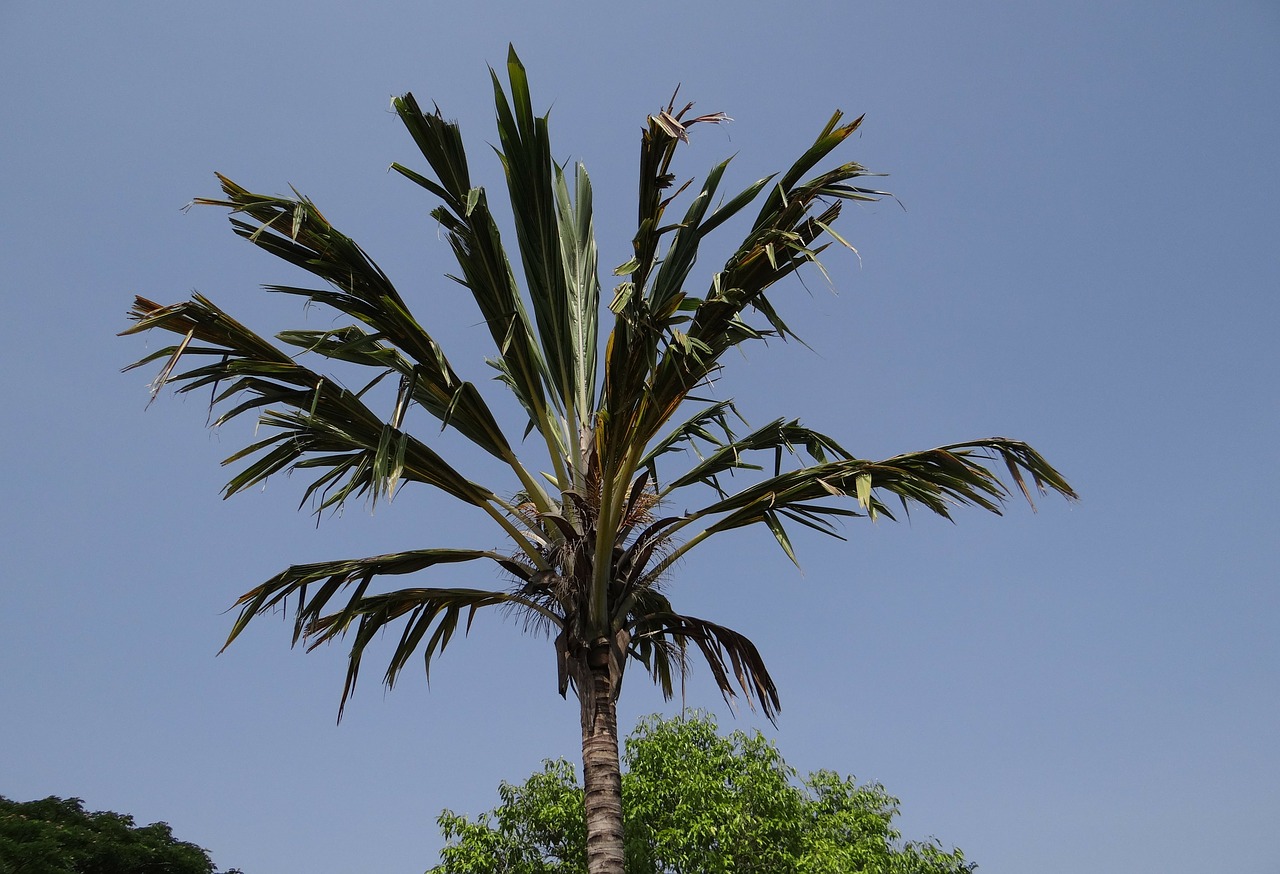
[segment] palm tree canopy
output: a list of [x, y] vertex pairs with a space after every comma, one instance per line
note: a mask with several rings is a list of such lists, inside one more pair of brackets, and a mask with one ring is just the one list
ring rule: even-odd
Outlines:
[[[295, 602], [294, 640], [312, 647], [345, 636], [351, 651], [343, 704], [354, 687], [366, 645], [393, 623], [402, 630], [383, 678], [390, 686], [415, 653], [430, 663], [482, 607], [520, 608], [557, 642], [560, 693], [580, 684], [583, 653], [607, 644], [618, 681], [629, 659], [639, 660], [669, 697], [690, 645], [701, 652], [726, 698], [740, 692], [772, 718], [780, 706], [777, 691], [754, 644], [740, 634], [710, 621], [677, 613], [666, 596], [664, 572], [687, 551], [718, 532], [762, 523], [795, 561], [785, 523], [793, 522], [836, 537], [842, 517], [887, 517], [917, 506], [945, 517], [962, 504], [998, 513], [1013, 487], [1030, 501], [1033, 489], [1076, 497], [1064, 478], [1026, 443], [993, 437], [870, 462], [792, 418], [749, 429], [731, 400], [707, 399], [727, 351], [761, 340], [793, 336], [774, 304], [773, 286], [805, 267], [822, 271], [819, 255], [833, 243], [853, 249], [833, 228], [846, 201], [872, 201], [886, 195], [861, 183], [872, 174], [853, 161], [819, 170], [860, 125], [835, 112], [793, 166], [725, 198], [719, 191], [729, 161], [715, 165], [699, 187], [676, 186], [671, 162], [694, 125], [727, 121], [723, 113], [696, 116], [673, 102], [648, 120], [641, 140], [638, 218], [631, 257], [613, 272], [620, 280], [606, 301], [601, 295], [589, 176], [580, 164], [569, 173], [553, 160], [546, 116], [535, 116], [525, 70], [512, 49], [507, 62], [508, 87], [493, 73], [500, 159], [514, 223], [520, 273], [508, 258], [485, 188], [473, 182], [459, 127], [406, 94], [393, 105], [430, 169], [392, 166], [440, 201], [432, 212], [458, 261], [454, 280], [470, 292], [494, 341], [491, 364], [528, 416], [527, 429], [545, 448], [550, 474], [528, 465], [476, 386], [462, 378], [387, 275], [304, 196], [259, 195], [220, 175], [223, 197], [195, 202], [227, 208], [236, 234], [321, 280], [318, 287], [267, 286], [340, 313], [341, 327], [258, 336], [201, 294], [168, 307], [137, 297], [128, 334], [161, 328], [181, 339], [136, 363], [163, 362], [152, 391], [174, 382], [180, 392], [211, 389], [217, 425], [252, 411], [266, 434], [226, 460], [243, 463], [225, 487], [228, 496], [288, 470], [309, 474], [303, 499], [322, 513], [353, 498], [390, 499], [405, 482], [424, 483], [485, 512], [512, 542], [511, 551], [439, 548], [290, 567], [243, 595], [228, 644], [259, 614]], [[514, 480], [500, 486], [475, 483], [404, 426], [415, 405], [507, 466]], [[376, 590], [374, 579], [481, 560], [495, 564], [510, 585], [489, 589], [446, 587]], [[703, 240], [729, 220], [758, 203], [748, 234], [701, 287], [690, 278]], [[389, 410], [375, 411], [373, 385], [395, 386]], [[687, 190], [687, 204], [679, 218], [666, 213]], [[685, 489], [680, 505], [696, 508], [663, 515]]]

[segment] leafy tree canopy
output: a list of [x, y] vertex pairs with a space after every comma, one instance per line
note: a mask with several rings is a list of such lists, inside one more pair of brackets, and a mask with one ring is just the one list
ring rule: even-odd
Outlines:
[[[626, 868], [632, 874], [716, 874], [720, 872], [799, 872], [805, 874], [872, 872], [879, 874], [967, 874], [977, 868], [958, 850], [947, 851], [936, 842], [904, 841], [893, 825], [899, 803], [878, 784], [858, 784], [853, 778], [820, 769], [802, 780], [764, 736], [737, 731], [721, 736], [713, 717], [699, 712], [690, 717], [667, 720], [652, 716], [643, 720], [625, 743], [623, 788]], [[570, 762], [549, 760], [522, 785], [501, 784], [501, 804], [473, 820], [447, 810], [437, 819], [448, 842], [431, 874], [584, 874], [586, 854], [582, 790]]]
[[41, 800], [18, 802], [0, 797], [0, 874], [215, 874], [216, 869], [205, 850], [194, 844], [177, 840], [167, 824], [161, 822], [135, 827], [132, 816], [110, 812], [88, 812], [79, 798], [62, 799], [52, 796]]

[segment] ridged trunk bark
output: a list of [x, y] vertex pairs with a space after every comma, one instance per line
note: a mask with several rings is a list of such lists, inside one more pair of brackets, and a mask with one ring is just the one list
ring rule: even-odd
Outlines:
[[581, 684], [578, 691], [581, 705], [584, 802], [587, 836], [587, 866], [589, 874], [624, 874], [623, 829], [619, 751], [614, 685], [616, 681], [610, 670], [610, 646], [603, 642], [588, 654], [585, 669], [590, 684]]

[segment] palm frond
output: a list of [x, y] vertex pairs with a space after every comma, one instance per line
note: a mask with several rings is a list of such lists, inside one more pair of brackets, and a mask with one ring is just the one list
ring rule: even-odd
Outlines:
[[815, 465], [767, 479], [703, 510], [695, 515], [731, 513], [711, 528], [717, 532], [757, 521], [754, 516], [765, 508], [786, 508], [798, 502], [823, 499], [834, 496], [853, 496], [867, 513], [893, 518], [879, 496], [885, 493], [896, 496], [905, 510], [918, 505], [950, 521], [952, 508], [968, 504], [999, 515], [1009, 490], [987, 463], [993, 461], [1002, 462], [1029, 501], [1031, 496], [1025, 486], [1024, 472], [1030, 475], [1040, 492], [1054, 491], [1072, 500], [1078, 496], [1046, 460], [1025, 443], [1001, 438], [992, 438], [896, 456], [880, 462], [851, 459]]
[[[491, 491], [466, 479], [425, 444], [374, 414], [354, 392], [301, 365], [275, 346], [230, 317], [199, 293], [189, 301], [164, 307], [139, 296], [130, 315], [136, 323], [124, 334], [159, 328], [183, 336], [183, 342], [145, 357], [132, 368], [163, 356], [169, 358], [152, 388], [157, 393], [165, 382], [181, 383], [181, 394], [211, 386], [214, 405], [236, 397], [244, 398], [214, 421], [215, 427], [245, 412], [273, 405], [285, 408], [263, 412], [262, 423], [276, 430], [272, 435], [241, 450], [223, 462], [229, 464], [258, 454], [258, 458], [232, 478], [224, 492], [228, 496], [265, 480], [269, 475], [294, 469], [326, 468], [330, 471], [312, 484], [306, 495], [337, 485], [338, 491], [323, 503], [331, 506], [354, 494], [390, 495], [401, 477], [431, 485], [472, 505], [483, 506], [494, 497]], [[209, 363], [175, 375], [175, 365], [183, 355], [214, 359]], [[192, 339], [205, 345], [191, 346]]]
[[734, 431], [729, 422], [730, 414], [745, 424], [732, 399], [710, 403], [674, 429], [666, 436], [651, 446], [641, 460], [639, 467], [648, 469], [653, 479], [657, 481], [656, 462], [662, 455], [689, 448], [703, 458], [698, 449], [698, 441], [717, 448], [722, 447], [734, 440]]
[[[369, 585], [377, 577], [415, 573], [434, 566], [488, 559], [515, 576], [527, 575], [528, 569], [504, 555], [488, 550], [452, 549], [424, 549], [357, 559], [342, 560], [292, 566], [241, 596], [236, 603], [241, 610], [223, 649], [234, 641], [255, 617], [287, 605], [289, 600], [295, 600], [293, 643], [304, 642], [309, 650], [344, 636], [354, 623], [358, 626], [351, 644], [347, 676], [338, 718], [355, 685], [364, 651], [378, 633], [394, 622], [405, 618], [405, 627], [384, 675], [384, 682], [391, 687], [407, 661], [421, 645], [426, 671], [435, 655], [444, 651], [465, 610], [467, 629], [479, 608], [512, 603], [545, 612], [543, 608], [511, 593], [469, 588], [410, 588], [384, 594], [368, 594]], [[345, 590], [351, 590], [345, 599], [338, 596]]]
[[576, 203], [572, 202], [561, 170], [552, 161], [547, 117], [534, 115], [526, 71], [512, 47], [508, 51], [507, 70], [511, 93], [509, 101], [496, 72], [491, 70], [503, 167], [506, 173], [517, 238], [543, 356], [562, 407], [586, 416], [591, 410], [590, 390], [594, 385], [596, 329], [599, 294], [591, 209], [591, 191], [588, 176], [580, 166], [576, 174]]
[[347, 674], [338, 713], [340, 721], [346, 702], [354, 690], [366, 647], [390, 624], [403, 618], [406, 623], [384, 673], [383, 682], [389, 688], [393, 687], [400, 673], [411, 657], [420, 649], [425, 675], [429, 681], [432, 658], [443, 652], [456, 631], [464, 610], [467, 616], [464, 631], [469, 630], [476, 613], [481, 608], [511, 603], [518, 598], [505, 592], [473, 589], [401, 589], [386, 594], [364, 597], [341, 613], [319, 618], [308, 627], [309, 649], [344, 635], [352, 622], [358, 622], [349, 652]]
[[669, 481], [661, 493], [663, 497], [682, 487], [698, 482], [711, 486], [723, 494], [717, 479], [718, 474], [737, 469], [760, 470], [760, 465], [747, 460], [748, 455], [763, 451], [771, 453], [774, 458], [774, 476], [780, 475], [783, 454], [796, 455], [799, 450], [818, 463], [826, 462], [828, 453], [847, 460], [852, 456], [830, 437], [803, 426], [796, 420], [778, 419], [740, 438], [733, 438], [719, 446], [686, 473]]
[[758, 704], [766, 717], [774, 721], [780, 708], [778, 691], [756, 647], [748, 638], [733, 630], [709, 621], [668, 611], [656, 611], [640, 615], [633, 623], [631, 645], [637, 658], [648, 663], [651, 674], [669, 700], [671, 696], [671, 676], [682, 669], [683, 650], [692, 643], [702, 655], [725, 701], [732, 705], [739, 690], [753, 708]]
[[[653, 379], [655, 400], [648, 408], [650, 417], [664, 422], [690, 388], [708, 377], [724, 352], [742, 342], [775, 333], [786, 338], [790, 333], [764, 295], [770, 287], [808, 263], [819, 266], [818, 255], [827, 244], [814, 245], [829, 232], [844, 200], [875, 200], [887, 193], [846, 184], [848, 180], [871, 174], [859, 164], [848, 162], [804, 182], [798, 181], [856, 130], [862, 118], [841, 126], [838, 111], [806, 152], [770, 190], [751, 232], [714, 278], [708, 292], [693, 311], [686, 332], [689, 344], [670, 347]], [[768, 332], [748, 326], [740, 317], [749, 307], [764, 313], [771, 327]]]
[[450, 424], [489, 453], [505, 460], [511, 457], [510, 445], [475, 387], [457, 376], [440, 347], [415, 319], [387, 276], [354, 241], [334, 228], [310, 200], [300, 196], [289, 198], [254, 193], [218, 174], [226, 199], [196, 198], [196, 204], [229, 208], [235, 232], [264, 250], [327, 281], [329, 290], [280, 285], [267, 286], [268, 290], [302, 296], [355, 318], [374, 329], [372, 335], [355, 326], [328, 332], [288, 332], [280, 339], [307, 351], [367, 366], [392, 369], [410, 379], [413, 399], [445, 424]]
[[[845, 180], [867, 174], [865, 168], [853, 163], [848, 163], [807, 183], [801, 184], [800, 180], [857, 130], [866, 116], [860, 116], [852, 122], [842, 124], [843, 112], [836, 110], [813, 143], [793, 164], [783, 176], [762, 205], [753, 229], [757, 231], [776, 224], [778, 216], [789, 209], [797, 189], [804, 198], [812, 192], [833, 193], [822, 189], [841, 187]], [[842, 188], [842, 195], [855, 199], [875, 200], [888, 193], [854, 188]]]
[[[601, 403], [608, 429], [598, 441], [605, 469], [612, 470], [625, 454], [626, 435], [641, 433], [633, 430], [651, 372], [657, 363], [668, 321], [674, 317], [683, 295], [680, 284], [693, 265], [700, 236], [696, 227], [710, 204], [727, 162], [715, 167], [681, 223], [664, 226], [663, 217], [668, 206], [684, 187], [668, 195], [675, 179], [670, 168], [678, 144], [688, 141], [687, 129], [697, 123], [719, 123], [730, 119], [722, 112], [686, 119], [691, 103], [676, 111], [673, 101], [656, 116], [650, 116], [641, 140], [640, 179], [637, 231], [633, 240], [634, 257], [614, 271], [616, 275], [629, 274], [629, 280], [617, 288], [611, 308], [616, 316], [605, 353], [605, 383]], [[672, 232], [678, 235], [666, 260], [661, 283], [650, 289], [650, 280], [659, 264], [658, 254], [662, 238]], [[640, 437], [640, 443], [648, 443], [654, 433]]]
[[[791, 336], [790, 330], [764, 292], [808, 263], [821, 268], [818, 256], [828, 244], [823, 238], [850, 245], [832, 230], [843, 200], [875, 200], [885, 193], [849, 184], [850, 180], [871, 174], [859, 164], [848, 162], [805, 181], [799, 180], [854, 132], [862, 119], [841, 126], [841, 114], [835, 113], [808, 151], [770, 188], [771, 177], [758, 181], [704, 220], [705, 212], [726, 165], [715, 166], [680, 224], [663, 228], [659, 222], [667, 203], [657, 193], [671, 184], [670, 159], [678, 140], [652, 121], [642, 145], [642, 200], [650, 206], [643, 214], [632, 267], [628, 304], [618, 309], [618, 322], [609, 338], [604, 404], [615, 441], [653, 440], [695, 387], [713, 378], [725, 351], [742, 343], [771, 336]], [[768, 188], [769, 192], [750, 232], [714, 279], [704, 298], [691, 298], [682, 290], [702, 238]], [[650, 265], [655, 264], [658, 240], [667, 231], [675, 234], [647, 295], [644, 291]], [[765, 326], [751, 325], [743, 316], [749, 308], [764, 316]], [[606, 459], [620, 459], [623, 449], [605, 449]]]
[[[1026, 478], [1042, 493], [1054, 492], [1072, 501], [1078, 497], [1060, 473], [1026, 443], [1005, 438], [990, 438], [901, 455], [881, 461], [845, 458], [786, 471], [752, 484], [684, 516], [672, 526], [670, 534], [700, 519], [716, 519], [646, 574], [646, 582], [656, 579], [678, 557], [713, 534], [760, 523], [766, 524], [789, 557], [795, 558], [778, 515], [836, 537], [833, 518], [859, 515], [895, 519], [885, 499], [892, 495], [906, 512], [916, 505], [949, 520], [956, 506], [973, 506], [999, 515], [1010, 490], [991, 466], [997, 464], [1009, 472], [1012, 482], [1034, 508]], [[829, 503], [839, 499], [856, 501], [857, 509], [846, 509]]]
[[472, 185], [458, 124], [445, 121], [438, 111], [425, 114], [412, 94], [408, 93], [394, 101], [393, 106], [439, 180], [435, 182], [397, 163], [391, 167], [445, 201], [431, 213], [447, 234], [462, 275], [454, 278], [470, 291], [481, 312], [499, 354], [503, 372], [516, 397], [526, 409], [534, 426], [544, 437], [558, 441], [552, 448], [553, 457], [564, 452], [563, 438], [553, 426], [544, 385], [552, 381], [536, 339], [483, 188]]
[[601, 287], [598, 272], [598, 255], [594, 231], [593, 203], [591, 183], [585, 167], [578, 164], [574, 176], [574, 193], [571, 199], [563, 171], [557, 167], [556, 174], [560, 238], [569, 294], [567, 318], [568, 330], [567, 347], [573, 357], [570, 370], [574, 375], [565, 403], [572, 406], [579, 421], [585, 420], [595, 408], [598, 319]]

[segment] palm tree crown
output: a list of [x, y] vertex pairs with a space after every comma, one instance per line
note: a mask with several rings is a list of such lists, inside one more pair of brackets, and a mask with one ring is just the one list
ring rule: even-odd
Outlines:
[[[638, 221], [631, 257], [613, 272], [621, 281], [602, 299], [589, 178], [580, 164], [569, 174], [552, 159], [546, 116], [534, 116], [525, 70], [512, 50], [506, 89], [493, 73], [500, 157], [513, 216], [522, 284], [505, 251], [485, 190], [473, 181], [458, 126], [405, 94], [393, 106], [430, 167], [430, 175], [394, 163], [393, 168], [440, 200], [433, 212], [457, 259], [459, 282], [478, 305], [497, 352], [489, 362], [528, 415], [527, 429], [545, 448], [552, 471], [542, 474], [522, 460], [475, 384], [462, 380], [395, 286], [360, 246], [337, 230], [307, 197], [258, 195], [219, 175], [224, 197], [196, 202], [228, 208], [235, 233], [320, 279], [323, 287], [267, 286], [331, 308], [351, 321], [340, 328], [284, 331], [271, 341], [249, 330], [201, 294], [169, 307], [138, 297], [127, 334], [158, 328], [179, 335], [179, 342], [138, 362], [163, 361], [154, 391], [173, 381], [182, 393], [212, 386], [219, 424], [253, 411], [267, 434], [227, 459], [244, 463], [224, 490], [229, 496], [284, 470], [311, 474], [304, 496], [322, 512], [355, 497], [390, 499], [404, 482], [424, 483], [482, 511], [510, 538], [511, 551], [432, 547], [385, 555], [292, 566], [244, 594], [228, 644], [254, 617], [295, 600], [294, 642], [316, 646], [345, 636], [351, 648], [343, 705], [352, 691], [367, 644], [392, 624], [401, 632], [383, 677], [389, 686], [416, 653], [427, 666], [481, 607], [515, 606], [554, 639], [560, 694], [573, 688], [582, 703], [584, 737], [608, 722], [628, 661], [639, 661], [669, 698], [690, 646], [702, 654], [725, 697], [741, 693], [773, 719], [779, 695], [755, 646], [743, 635], [710, 621], [676, 612], [664, 591], [664, 573], [685, 553], [716, 533], [762, 523], [794, 561], [785, 522], [835, 535], [841, 517], [884, 516], [915, 505], [946, 517], [957, 504], [998, 512], [1008, 489], [994, 471], [1002, 467], [1028, 500], [1033, 486], [1075, 497], [1063, 478], [1027, 444], [998, 437], [871, 461], [857, 458], [831, 438], [786, 418], [748, 429], [730, 400], [703, 400], [728, 350], [767, 338], [792, 336], [768, 292], [806, 264], [820, 270], [819, 255], [832, 242], [850, 246], [833, 228], [845, 201], [874, 201], [885, 193], [858, 184], [869, 172], [853, 161], [815, 171], [860, 125], [836, 112], [786, 173], [760, 179], [726, 200], [717, 193], [729, 161], [714, 166], [677, 219], [666, 212], [690, 184], [676, 187], [672, 159], [694, 125], [728, 120], [722, 113], [698, 116], [673, 102], [648, 120], [641, 141]], [[470, 480], [403, 425], [415, 404], [507, 466], [515, 478], [501, 490]], [[472, 560], [494, 562], [507, 584], [488, 589], [431, 586], [384, 591], [374, 580]], [[744, 240], [698, 291], [689, 277], [703, 239], [755, 202], [760, 204]], [[307, 365], [315, 361], [368, 368], [367, 375], [349, 383]], [[383, 380], [396, 387], [389, 411], [375, 412], [369, 388]], [[685, 488], [695, 509], [665, 513]], [[609, 330], [598, 345], [602, 317]]]

